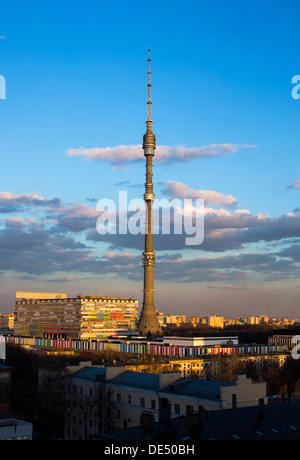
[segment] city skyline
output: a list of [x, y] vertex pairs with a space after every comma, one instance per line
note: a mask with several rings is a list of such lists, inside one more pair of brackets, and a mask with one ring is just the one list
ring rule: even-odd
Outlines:
[[144, 242], [144, 235], [100, 235], [96, 230], [98, 200], [107, 198], [118, 201], [119, 192], [126, 190], [129, 199], [144, 198], [145, 169], [141, 140], [145, 130], [147, 104], [147, 50], [151, 48], [152, 70], [153, 129], [158, 140], [154, 163], [155, 193], [158, 198], [205, 199], [204, 242], [198, 246], [186, 246], [182, 235], [155, 235], [155, 308], [167, 314], [242, 316], [299, 317], [300, 191], [299, 137], [300, 101], [292, 98], [292, 78], [299, 73], [297, 38], [299, 5], [293, 0], [287, 9], [281, 1], [261, 2], [218, 1], [211, 5], [204, 1], [152, 3], [152, 9], [138, 1], [119, 2], [77, 1], [72, 10], [65, 4], [46, 0], [42, 3], [17, 1], [1, 6], [0, 39], [0, 73], [6, 80], [6, 99], [0, 99], [0, 149], [2, 162], [0, 196], [0, 313], [12, 312], [16, 291], [46, 291], [136, 297], [142, 306], [143, 284], [143, 266], [141, 258]]

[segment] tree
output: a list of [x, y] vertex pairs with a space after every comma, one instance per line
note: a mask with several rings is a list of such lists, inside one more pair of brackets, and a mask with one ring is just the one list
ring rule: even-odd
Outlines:
[[38, 399], [38, 420], [41, 437], [51, 439], [56, 439], [63, 438], [64, 434], [64, 422], [66, 406], [65, 395], [65, 374], [63, 368], [55, 368], [54, 372], [45, 376], [39, 386]]
[[75, 379], [71, 375], [67, 376], [66, 391], [65, 433], [66, 439], [77, 439], [88, 440], [100, 433], [113, 431], [116, 418], [116, 410], [112, 398], [112, 393], [110, 387], [102, 381], [95, 381], [92, 386], [85, 387], [85, 392], [83, 387], [78, 391]]

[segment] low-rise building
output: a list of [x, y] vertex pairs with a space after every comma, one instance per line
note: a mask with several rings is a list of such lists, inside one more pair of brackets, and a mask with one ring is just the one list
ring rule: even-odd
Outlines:
[[33, 432], [33, 425], [30, 423], [16, 419], [12, 418], [10, 419], [0, 419], [0, 440], [32, 440]]
[[238, 346], [239, 342], [238, 336], [211, 337], [188, 337], [180, 336], [182, 337], [172, 336], [165, 336], [163, 339], [163, 345], [170, 345], [178, 347], [204, 347], [229, 346], [227, 347]]
[[299, 328], [275, 329], [274, 328], [273, 335], [273, 336], [268, 338], [268, 344], [270, 345], [281, 346], [286, 346], [290, 351], [300, 340], [300, 328], [298, 327]]
[[[101, 367], [82, 364], [77, 367], [68, 367], [70, 385], [68, 419], [67, 427], [68, 439], [91, 439], [100, 429], [99, 420], [104, 416], [99, 409], [99, 387], [101, 391], [101, 409], [104, 410], [103, 394], [105, 394], [105, 404], [111, 406], [106, 409], [111, 419], [113, 429], [125, 429], [139, 424], [141, 416], [144, 412], [152, 414], [154, 421], [158, 421], [163, 407], [170, 412], [170, 417], [172, 418], [184, 415], [189, 411], [197, 411], [200, 405], [209, 411], [257, 404], [259, 399], [266, 397], [266, 386], [264, 382], [254, 383], [245, 376], [238, 376], [234, 383], [212, 381], [186, 378], [182, 378], [180, 372], [161, 372], [157, 375], [126, 370], [126, 366], [114, 367]], [[91, 413], [85, 413], [90, 406]], [[94, 408], [98, 407], [96, 414]]]
[[260, 355], [250, 354], [238, 356], [239, 355], [214, 355], [199, 357], [170, 357], [162, 362], [158, 362], [154, 364], [133, 364], [127, 365], [127, 369], [134, 370], [141, 372], [166, 371], [179, 371], [182, 377], [195, 378], [214, 380], [218, 380], [221, 375], [231, 375], [235, 373], [237, 369], [246, 372], [249, 368], [255, 371], [257, 376], [262, 376], [266, 368], [281, 368], [290, 356], [290, 353], [275, 353], [273, 354], [264, 354]]
[[238, 369], [243, 369], [244, 373], [249, 368], [253, 368], [258, 376], [263, 375], [263, 371], [268, 367], [272, 368], [273, 366], [280, 368], [284, 365], [290, 354], [284, 353], [277, 353], [273, 354], [267, 354], [257, 355], [251, 354], [238, 356], [226, 355], [216, 355], [200, 358], [175, 358], [171, 357], [169, 361], [172, 370], [180, 371], [183, 377], [193, 377], [205, 379], [208, 378], [211, 380], [218, 380], [220, 375], [228, 373], [231, 369], [234, 373]]

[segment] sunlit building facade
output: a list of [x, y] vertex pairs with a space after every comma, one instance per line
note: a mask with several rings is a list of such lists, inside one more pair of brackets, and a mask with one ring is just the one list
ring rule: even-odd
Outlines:
[[42, 337], [87, 340], [120, 335], [132, 334], [136, 333], [138, 317], [138, 301], [132, 298], [93, 296], [78, 296], [74, 298], [38, 298], [34, 295], [33, 298], [16, 299], [14, 309], [14, 336], [31, 337]]

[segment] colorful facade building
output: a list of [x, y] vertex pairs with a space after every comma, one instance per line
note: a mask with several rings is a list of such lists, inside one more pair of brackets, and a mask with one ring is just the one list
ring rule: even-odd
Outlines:
[[32, 299], [26, 298], [19, 298], [15, 300], [14, 315], [14, 336], [45, 338], [52, 338], [88, 340], [125, 334], [134, 334], [137, 328], [138, 314], [138, 301], [132, 298], [118, 297], [88, 296], [78, 296], [74, 298], [38, 298], [34, 295]]

